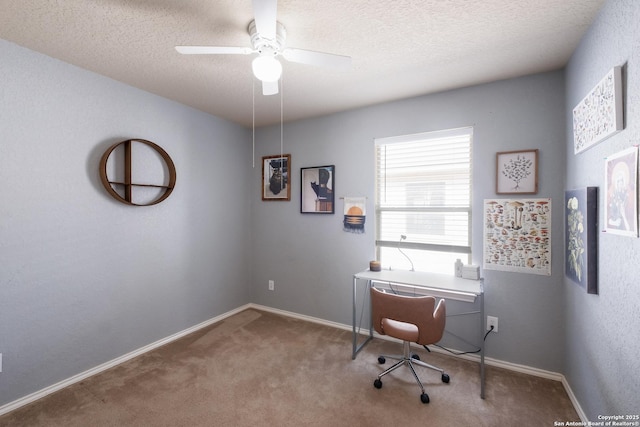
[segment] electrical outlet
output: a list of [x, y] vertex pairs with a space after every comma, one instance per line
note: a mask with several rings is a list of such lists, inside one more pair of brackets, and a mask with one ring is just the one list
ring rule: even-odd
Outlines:
[[268, 288], [270, 291], [274, 291], [274, 280], [269, 280], [268, 283]]
[[498, 331], [498, 318], [496, 317], [491, 316], [487, 316], [487, 330], [491, 330], [492, 325], [493, 327], [493, 328], [492, 332], [497, 333]]

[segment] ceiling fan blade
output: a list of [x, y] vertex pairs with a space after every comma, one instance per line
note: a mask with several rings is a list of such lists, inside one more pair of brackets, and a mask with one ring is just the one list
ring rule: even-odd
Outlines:
[[253, 0], [253, 7], [256, 30], [263, 37], [271, 40], [275, 40], [276, 36], [277, 8], [277, 0]]
[[175, 48], [179, 53], [184, 54], [249, 54], [253, 53], [253, 49], [246, 47], [230, 47], [208, 46], [175, 46]]
[[311, 65], [329, 67], [340, 69], [348, 69], [351, 65], [351, 57], [333, 54], [312, 51], [308, 50], [292, 48], [285, 48], [282, 52], [282, 56], [288, 61]]
[[279, 90], [278, 81], [273, 81], [275, 82], [262, 82], [263, 95], [265, 95], [265, 96], [278, 94]]

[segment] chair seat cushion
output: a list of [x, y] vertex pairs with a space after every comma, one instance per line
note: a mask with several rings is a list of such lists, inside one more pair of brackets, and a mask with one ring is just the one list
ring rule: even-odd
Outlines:
[[381, 322], [384, 334], [406, 341], [413, 342], [417, 342], [419, 335], [419, 331], [417, 326], [413, 324], [394, 320], [386, 318], [383, 318]]

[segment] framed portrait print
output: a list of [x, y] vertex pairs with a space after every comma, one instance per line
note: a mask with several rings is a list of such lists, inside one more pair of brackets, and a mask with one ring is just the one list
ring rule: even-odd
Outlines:
[[496, 194], [537, 194], [538, 190], [538, 149], [529, 150], [502, 152], [496, 153]]
[[291, 165], [291, 154], [284, 155], [264, 156], [262, 159], [262, 167], [261, 188], [263, 201], [289, 201], [291, 197], [291, 189], [289, 177], [289, 173]]
[[334, 214], [335, 211], [334, 204], [335, 165], [301, 168], [301, 202], [300, 209], [301, 213], [330, 214]]
[[637, 184], [638, 176], [638, 147], [634, 146], [607, 157], [605, 161], [605, 172], [604, 229], [608, 233], [634, 237], [638, 236]]

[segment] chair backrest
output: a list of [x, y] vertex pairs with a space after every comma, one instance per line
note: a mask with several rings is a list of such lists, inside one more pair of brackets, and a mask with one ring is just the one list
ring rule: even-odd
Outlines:
[[441, 299], [435, 308], [435, 296], [407, 296], [384, 292], [374, 287], [371, 287], [372, 324], [377, 333], [385, 334], [382, 328], [382, 319], [385, 318], [416, 325], [419, 331], [418, 344], [425, 345], [436, 343], [442, 338], [446, 320], [446, 307], [444, 299]]

